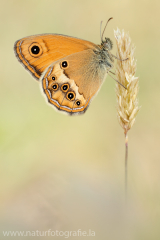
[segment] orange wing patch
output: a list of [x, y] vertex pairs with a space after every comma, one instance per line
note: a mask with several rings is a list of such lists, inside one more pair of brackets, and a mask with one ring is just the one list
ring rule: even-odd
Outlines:
[[87, 49], [92, 48], [97, 48], [95, 44], [88, 41], [62, 35], [51, 34], [47, 34], [45, 35], [40, 35], [27, 37], [19, 40], [15, 43], [14, 47], [15, 53], [18, 59], [27, 70], [37, 79], [39, 79], [41, 75], [47, 67], [48, 67], [54, 62], [60, 59], [77, 52], [80, 52]]

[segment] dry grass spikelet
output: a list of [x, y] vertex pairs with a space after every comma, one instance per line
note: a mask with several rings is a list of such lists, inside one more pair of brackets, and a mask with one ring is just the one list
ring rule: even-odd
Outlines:
[[120, 124], [124, 130], [125, 135], [127, 135], [128, 130], [131, 129], [135, 121], [135, 118], [139, 110], [137, 96], [139, 87], [138, 86], [138, 77], [135, 77], [136, 66], [136, 62], [134, 56], [135, 48], [131, 42], [129, 35], [122, 30], [122, 33], [118, 28], [114, 33], [116, 41], [117, 47], [117, 57], [123, 60], [127, 58], [129, 59], [124, 61], [117, 60], [116, 73], [116, 77], [118, 81], [126, 87], [126, 89], [121, 86], [121, 85], [117, 83], [116, 85], [117, 105], [118, 119]]

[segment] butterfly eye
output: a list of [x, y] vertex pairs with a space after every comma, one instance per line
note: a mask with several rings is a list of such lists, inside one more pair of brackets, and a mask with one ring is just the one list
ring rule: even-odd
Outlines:
[[65, 85], [64, 83], [61, 87], [61, 89], [63, 92], [67, 92], [69, 88], [69, 84], [67, 82]]
[[68, 92], [67, 95], [67, 99], [73, 101], [75, 98], [75, 93], [73, 92]]
[[32, 43], [29, 48], [29, 52], [31, 56], [36, 57], [40, 57], [38, 56], [42, 55], [42, 52], [43, 54], [42, 48], [39, 43]]
[[81, 103], [78, 99], [76, 102], [77, 107], [78, 105], [79, 107]]
[[52, 86], [53, 90], [57, 90], [58, 88], [58, 84], [55, 84]]
[[64, 69], [66, 69], [68, 66], [68, 62], [66, 61], [64, 61], [61, 63], [61, 67]]
[[104, 45], [105, 48], [109, 50], [111, 50], [113, 46], [113, 45], [112, 41], [108, 38], [105, 38]]

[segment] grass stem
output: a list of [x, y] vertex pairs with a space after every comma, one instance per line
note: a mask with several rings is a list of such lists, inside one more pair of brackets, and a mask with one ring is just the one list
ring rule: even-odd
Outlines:
[[128, 191], [128, 136], [126, 131], [125, 136], [125, 201], [127, 205]]

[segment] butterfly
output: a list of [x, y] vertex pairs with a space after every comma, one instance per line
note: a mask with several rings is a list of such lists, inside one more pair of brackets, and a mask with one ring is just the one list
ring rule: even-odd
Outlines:
[[110, 18], [107, 22], [105, 27], [101, 36], [101, 44], [97, 45], [91, 42], [77, 38], [64, 35], [54, 34], [44, 34], [31, 36], [23, 38], [15, 42], [14, 51], [16, 56], [20, 62], [32, 75], [35, 79], [39, 80], [41, 87], [46, 98], [50, 104], [58, 109], [58, 110], [63, 111], [71, 115], [85, 113], [91, 101], [96, 94], [113, 66], [114, 58], [110, 51], [112, 48], [112, 42], [108, 37], [103, 40], [103, 36], [107, 23], [113, 18]]

